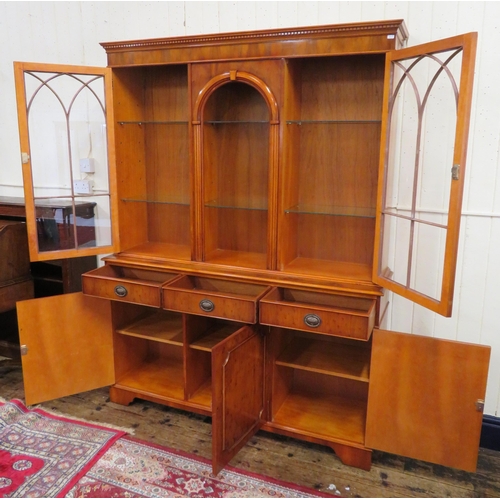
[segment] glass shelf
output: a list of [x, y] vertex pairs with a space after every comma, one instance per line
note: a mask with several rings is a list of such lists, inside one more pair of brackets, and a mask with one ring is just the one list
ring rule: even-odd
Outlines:
[[214, 200], [205, 203], [205, 207], [214, 208], [230, 209], [247, 210], [266, 211], [268, 210], [267, 206], [256, 206], [240, 205], [242, 204], [237, 205], [233, 203], [226, 203], [222, 201]]
[[190, 206], [190, 202], [189, 201], [181, 200], [163, 200], [145, 199], [127, 198], [123, 198], [120, 200], [124, 202], [141, 203], [161, 204], [168, 205], [173, 205]]
[[120, 125], [156, 125], [188, 125], [189, 123], [187, 120], [183, 121], [178, 121], [174, 120], [170, 121], [157, 121], [151, 120], [153, 121], [145, 120], [133, 120], [129, 121], [118, 121], [117, 123]]
[[203, 122], [205, 124], [215, 125], [228, 124], [233, 124], [237, 125], [240, 124], [244, 125], [251, 124], [270, 124], [269, 120], [208, 120]]
[[361, 217], [370, 218], [375, 218], [375, 208], [365, 207], [345, 207], [330, 205], [332, 206], [322, 206], [302, 204], [299, 204], [285, 209], [285, 213], [310, 214], [324, 215], [343, 216]]
[[286, 121], [287, 125], [313, 125], [330, 124], [334, 125], [345, 124], [349, 125], [350, 124], [375, 124], [373, 125], [381, 124], [381, 120], [290, 120]]

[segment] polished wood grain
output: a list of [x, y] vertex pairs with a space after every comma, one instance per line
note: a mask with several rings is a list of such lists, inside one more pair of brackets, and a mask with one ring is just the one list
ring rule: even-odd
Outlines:
[[115, 330], [120, 334], [142, 338], [155, 341], [168, 343], [183, 346], [183, 323], [181, 314], [162, 311], [152, 313], [148, 311], [144, 316], [128, 326]]
[[[375, 300], [347, 297], [274, 287], [260, 302], [260, 322], [263, 324], [332, 335], [368, 340], [374, 327], [375, 317]], [[312, 315], [319, 319], [318, 324], [309, 324], [306, 319]]]
[[[110, 302], [101, 299], [85, 296], [81, 293], [75, 293], [22, 301], [17, 304], [20, 343], [27, 348], [27, 354], [21, 357], [25, 376], [26, 403], [30, 405], [55, 398], [86, 391], [114, 383], [113, 345]], [[78, 376], [67, 376], [70, 374], [78, 374]]]
[[[257, 306], [259, 298], [267, 292], [268, 288], [264, 286], [214, 279], [202, 278], [194, 276], [182, 276], [163, 287], [163, 308], [193, 314], [201, 314], [205, 316], [250, 323], [257, 323]], [[203, 301], [209, 301], [212, 309], [203, 308]]]
[[[108, 55], [108, 66], [115, 66], [137, 64], [163, 64], [200, 60], [268, 58], [271, 54], [274, 58], [288, 57], [313, 56], [326, 53], [348, 54], [375, 51], [385, 52], [403, 43], [408, 37], [408, 32], [403, 20], [383, 21], [336, 25], [269, 30], [229, 33], [157, 39], [156, 41], [142, 40], [101, 43]], [[293, 43], [279, 43], [288, 41]]]
[[367, 446], [394, 453], [403, 453], [407, 456], [420, 458], [427, 461], [471, 471], [475, 470], [482, 417], [482, 411], [476, 410], [476, 401], [484, 400], [490, 352], [489, 347], [379, 330], [374, 332], [367, 424]]
[[93, 296], [145, 305], [156, 307], [160, 307], [161, 303], [160, 293], [162, 284], [177, 277], [175, 273], [163, 273], [155, 271], [144, 271], [112, 266], [104, 266], [82, 275], [82, 288], [85, 294]]
[[369, 380], [370, 357], [371, 351], [364, 346], [339, 342], [329, 342], [322, 336], [309, 337], [301, 336], [296, 336], [288, 349], [283, 352], [276, 361], [276, 365], [287, 366], [294, 368], [368, 382]]
[[213, 472], [217, 474], [260, 428], [264, 404], [263, 396], [264, 364], [264, 340], [257, 327], [244, 326], [229, 337], [215, 346], [212, 351], [213, 418], [212, 465]]
[[[362, 444], [364, 443], [364, 439], [366, 412], [366, 406], [365, 402], [346, 397], [332, 396], [306, 391], [295, 390], [289, 394], [274, 417], [270, 427], [281, 427], [294, 430], [298, 433], [313, 437], [318, 437], [330, 441], [337, 439]], [[309, 408], [308, 413], [304, 412], [304, 408]]]

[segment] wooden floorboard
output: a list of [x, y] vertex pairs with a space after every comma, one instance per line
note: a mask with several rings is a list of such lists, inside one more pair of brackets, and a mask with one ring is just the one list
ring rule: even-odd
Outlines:
[[[480, 449], [477, 473], [468, 473], [380, 452], [373, 452], [373, 463], [370, 471], [364, 471], [343, 465], [330, 448], [260, 431], [229, 464], [235, 467], [331, 493], [337, 491], [340, 497], [364, 497], [375, 498], [392, 497], [437, 498], [500, 497], [500, 452]], [[104, 388], [43, 403], [43, 408], [102, 424], [112, 424], [132, 429], [136, 438], [198, 455], [210, 459], [211, 455], [211, 418], [139, 400], [128, 406], [122, 406], [109, 402], [108, 388]], [[9, 359], [0, 359], [0, 396], [6, 400], [17, 399], [25, 400], [20, 362]]]

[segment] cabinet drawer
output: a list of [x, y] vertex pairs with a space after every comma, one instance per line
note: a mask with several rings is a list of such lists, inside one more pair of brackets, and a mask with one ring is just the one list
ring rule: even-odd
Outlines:
[[374, 326], [376, 300], [327, 294], [323, 293], [274, 287], [260, 300], [260, 323], [267, 325], [320, 333], [363, 340], [369, 340]]
[[269, 291], [269, 287], [265, 286], [214, 279], [190, 276], [185, 275], [163, 286], [163, 307], [167, 309], [192, 314], [208, 316], [252, 324], [257, 323], [258, 317], [257, 312], [259, 299]]
[[107, 265], [89, 272], [82, 275], [82, 290], [84, 294], [114, 300], [135, 303], [159, 308], [161, 305], [161, 286], [166, 282], [170, 281], [178, 276], [178, 274], [172, 273], [167, 273], [122, 267], [116, 266]]

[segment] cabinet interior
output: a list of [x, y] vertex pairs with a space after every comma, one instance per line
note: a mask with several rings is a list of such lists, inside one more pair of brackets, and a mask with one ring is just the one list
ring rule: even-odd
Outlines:
[[140, 254], [161, 255], [165, 258], [187, 260], [191, 259], [191, 215], [190, 154], [189, 141], [190, 137], [188, 87], [188, 65], [175, 65], [139, 68], [116, 68], [113, 73], [114, 108], [116, 146], [116, 166], [123, 180], [118, 186], [120, 221], [127, 229], [121, 231], [124, 249], [133, 249]]
[[[193, 105], [189, 80], [190, 70], [205, 75], [211, 67], [183, 64], [165, 66], [113, 69], [117, 167], [124, 182], [119, 183], [120, 215], [123, 248], [127, 254], [167, 259], [196, 260], [212, 264], [284, 271], [293, 274], [369, 279], [372, 267], [384, 68], [384, 54], [286, 59], [280, 82], [271, 88], [280, 104], [279, 115], [280, 140], [274, 140], [270, 132], [271, 110], [259, 89], [246, 82], [228, 80], [210, 92], [201, 111], [201, 172], [193, 172], [193, 152], [189, 147], [193, 132], [190, 121]], [[270, 169], [270, 157], [280, 154], [278, 199], [270, 189], [273, 173]]]
[[369, 344], [304, 332], [297, 332], [273, 327], [270, 334], [272, 367], [272, 405], [271, 426], [288, 428], [292, 428], [317, 438], [330, 438], [364, 444], [371, 349]]
[[240, 329], [241, 325], [231, 322], [131, 304], [113, 303], [113, 314], [116, 325], [115, 332], [115, 356], [116, 386], [139, 395], [154, 394], [156, 398], [181, 403], [188, 407], [201, 408], [210, 413], [212, 406], [212, 349]]

